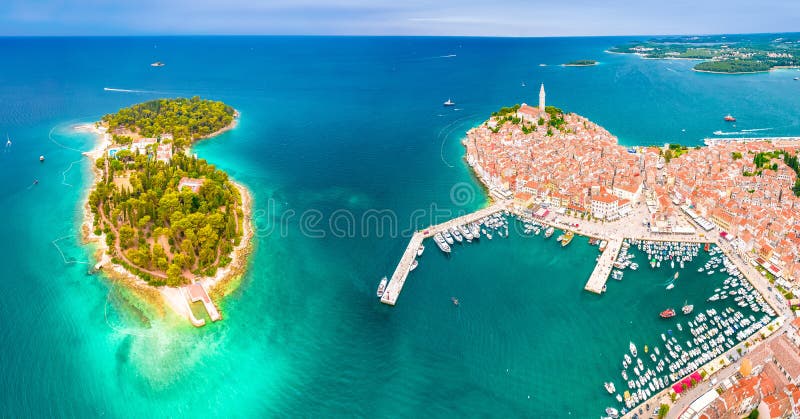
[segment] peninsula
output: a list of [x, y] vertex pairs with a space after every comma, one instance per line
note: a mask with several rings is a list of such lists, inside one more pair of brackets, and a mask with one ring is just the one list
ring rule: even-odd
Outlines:
[[644, 41], [636, 41], [611, 48], [608, 52], [637, 54], [645, 58], [660, 59], [683, 59], [702, 60], [693, 67], [695, 71], [726, 74], [737, 74], [763, 72], [778, 68], [791, 68], [800, 66], [800, 43], [800, 38], [795, 34], [780, 36], [761, 34], [752, 35], [734, 35], [692, 36], [657, 38]]
[[235, 126], [238, 114], [233, 108], [221, 102], [192, 97], [144, 102], [105, 116], [94, 127], [104, 138], [98, 147], [87, 155], [94, 159], [95, 181], [88, 199], [87, 236], [99, 240], [103, 246], [97, 269], [107, 269], [136, 286], [157, 288], [170, 306], [197, 326], [204, 325], [204, 320], [196, 318], [190, 307], [191, 302], [202, 301], [212, 321], [222, 318], [208, 295], [213, 288], [238, 274], [243, 269], [251, 234], [249, 222], [250, 200], [247, 190], [231, 181], [227, 174], [189, 152], [189, 147], [197, 140], [212, 137]]
[[[616, 388], [613, 381], [602, 383], [619, 410], [610, 406], [605, 412], [613, 418], [620, 412], [630, 418], [641, 404], [679, 409], [695, 400], [701, 382], [714, 379], [724, 380], [736, 370], [729, 367], [738, 357], [768, 348], [787, 330], [797, 304], [800, 245], [796, 208], [800, 208], [799, 139], [780, 138], [714, 142], [705, 147], [691, 148], [668, 144], [663, 147], [622, 147], [610, 132], [586, 118], [545, 104], [545, 85], [540, 86], [538, 107], [524, 103], [500, 109], [482, 124], [468, 131], [464, 141], [466, 160], [495, 202], [475, 212], [420, 229], [413, 235], [390, 280], [381, 283], [377, 293], [383, 304], [394, 305], [424, 250], [428, 238], [446, 255], [483, 237], [508, 237], [511, 224], [522, 224], [525, 235], [544, 235], [543, 241], [562, 230], [556, 241], [566, 248], [576, 234], [590, 237], [589, 244], [598, 245], [601, 253], [584, 289], [598, 295], [605, 294], [608, 277], [621, 282], [625, 269], [638, 270], [633, 248], [645, 253], [651, 270], [665, 267], [674, 273], [663, 292], [674, 289], [680, 272], [705, 250], [706, 263], [696, 271], [709, 281], [720, 279], [720, 287], [710, 296], [692, 296], [701, 302], [720, 305], [692, 315], [695, 305], [685, 301], [681, 311], [691, 334], [682, 347], [678, 336], [662, 337], [664, 356], [651, 340], [655, 353], [639, 359], [633, 341], [621, 359], [623, 380]], [[677, 315], [674, 307], [652, 312], [666, 322]], [[786, 364], [800, 362], [800, 351], [795, 351]], [[453, 296], [452, 303], [457, 307], [460, 301]]]

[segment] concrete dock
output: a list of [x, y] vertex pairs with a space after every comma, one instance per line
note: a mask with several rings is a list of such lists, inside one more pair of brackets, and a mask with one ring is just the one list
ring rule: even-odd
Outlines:
[[384, 293], [380, 301], [385, 304], [394, 306], [408, 276], [411, 265], [416, 257], [416, 253], [425, 238], [431, 237], [438, 233], [453, 227], [470, 223], [477, 221], [485, 217], [508, 208], [507, 202], [499, 202], [486, 208], [450, 220], [443, 223], [432, 226], [414, 233], [409, 242], [403, 255], [387, 285]]
[[601, 255], [590, 277], [585, 286], [584, 290], [598, 294], [601, 294], [608, 278], [611, 272], [622, 245], [624, 239], [619, 238], [615, 239], [609, 240], [605, 250]]
[[214, 322], [220, 320], [221, 316], [202, 284], [196, 282], [186, 286], [186, 289], [189, 300], [193, 303], [198, 301], [202, 302], [210, 318]]

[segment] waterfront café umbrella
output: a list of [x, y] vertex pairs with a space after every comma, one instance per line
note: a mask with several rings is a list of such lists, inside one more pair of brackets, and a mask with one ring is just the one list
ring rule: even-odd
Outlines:
[[694, 379], [695, 383], [699, 383], [702, 382], [703, 378], [701, 374], [697, 371], [693, 373], [690, 376], [691, 379]]
[[751, 374], [752, 370], [752, 363], [750, 359], [748, 358], [743, 358], [742, 361], [739, 371], [740, 373], [743, 377], [747, 377]]

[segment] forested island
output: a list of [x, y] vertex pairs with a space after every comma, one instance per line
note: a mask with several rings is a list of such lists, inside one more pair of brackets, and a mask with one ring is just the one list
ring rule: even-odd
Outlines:
[[754, 35], [726, 35], [657, 38], [644, 41], [635, 41], [611, 48], [608, 52], [637, 54], [645, 58], [662, 59], [688, 59], [703, 60], [692, 68], [697, 71], [732, 74], [763, 72], [777, 68], [796, 67], [800, 66], [800, 38], [796, 34], [786, 35], [758, 34]]
[[238, 115], [233, 108], [223, 102], [195, 98], [161, 99], [138, 104], [104, 116], [97, 126], [106, 141], [94, 153], [96, 173], [95, 185], [88, 198], [88, 206], [92, 213], [92, 231], [95, 236], [103, 238], [106, 246], [104, 257], [152, 286], [181, 286], [201, 277], [216, 277], [218, 269], [228, 266], [247, 235], [248, 199], [242, 199], [248, 192], [231, 181], [226, 173], [188, 152], [189, 146], [197, 140], [215, 135], [233, 126]]
[[597, 61], [593, 60], [584, 59], [582, 60], [575, 60], [564, 64], [564, 66], [590, 66], [597, 65]]

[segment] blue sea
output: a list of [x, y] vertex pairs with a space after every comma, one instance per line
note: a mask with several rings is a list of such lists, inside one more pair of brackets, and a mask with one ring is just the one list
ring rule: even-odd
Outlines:
[[[655, 343], [670, 325], [656, 318], [659, 310], [691, 300], [701, 309], [715, 280], [691, 273], [704, 259], [688, 267], [670, 295], [662, 287], [673, 271], [645, 269], [610, 287], [602, 298], [582, 291], [598, 252], [579, 237], [566, 249], [544, 239], [517, 236], [458, 247], [448, 259], [430, 244], [395, 307], [381, 306], [374, 296], [379, 279], [392, 273], [413, 229], [485, 206], [486, 195], [463, 161], [463, 134], [501, 106], [537, 101], [540, 82], [545, 84], [548, 103], [585, 116], [616, 134], [623, 145], [699, 144], [717, 130], [800, 136], [800, 85], [793, 70], [734, 76], [692, 73], [693, 62], [648, 60], [603, 52], [628, 38], [544, 38], [540, 39], [345, 37], [122, 37], [118, 38], [0, 38], [0, 136], [11, 138], [0, 159], [0, 203], [2, 247], [0, 322], [0, 412], [7, 417], [183, 417], [192, 416], [399, 417], [504, 416], [525, 417], [593, 417], [612, 402], [601, 382], [619, 378], [619, 362], [630, 340]], [[90, 161], [80, 155], [93, 147], [95, 138], [72, 128], [128, 105], [157, 98], [195, 95], [227, 102], [242, 113], [237, 128], [194, 147], [197, 154], [223, 169], [253, 192], [257, 235], [248, 273], [220, 305], [224, 320], [197, 330], [169, 313], [157, 315], [103, 275], [87, 275], [94, 249], [79, 242], [83, 205], [91, 179]], [[594, 67], [560, 67], [575, 59], [598, 59]], [[735, 127], [721, 120], [728, 112], [738, 119]], [[441, 106], [449, 98], [457, 103], [452, 109]]]

